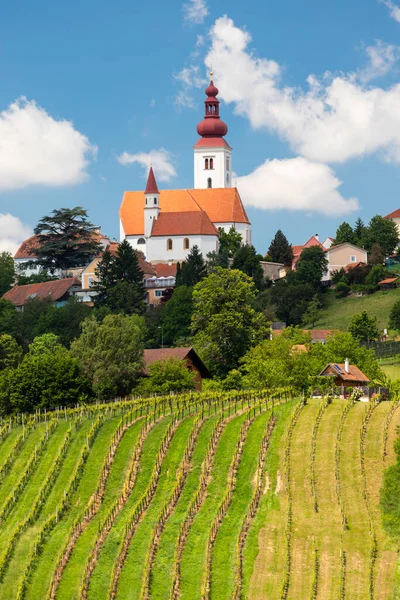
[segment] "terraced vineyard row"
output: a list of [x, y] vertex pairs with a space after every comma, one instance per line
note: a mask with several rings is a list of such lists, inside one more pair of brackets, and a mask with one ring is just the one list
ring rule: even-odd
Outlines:
[[394, 460], [392, 446], [400, 414], [395, 403], [383, 403], [375, 406], [336, 400], [330, 404], [325, 401], [291, 399], [289, 391], [194, 395], [144, 400], [63, 412], [0, 425], [0, 598], [36, 599], [178, 599], [188, 600], [348, 598], [391, 598], [395, 587], [397, 550], [381, 528], [378, 501], [383, 469]]

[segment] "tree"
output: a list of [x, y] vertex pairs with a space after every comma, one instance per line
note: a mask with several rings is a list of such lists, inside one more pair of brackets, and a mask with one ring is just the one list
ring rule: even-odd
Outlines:
[[196, 378], [195, 373], [187, 368], [185, 361], [172, 357], [165, 360], [156, 361], [149, 366], [149, 376], [142, 380], [135, 391], [141, 394], [168, 394], [171, 392], [181, 392], [195, 389], [196, 385]]
[[15, 339], [11, 336], [7, 334], [0, 334], [0, 371], [9, 368], [13, 368], [17, 366], [22, 359], [22, 349], [17, 343]]
[[224, 254], [228, 256], [228, 258], [232, 258], [242, 244], [242, 237], [240, 233], [232, 225], [228, 232], [225, 232], [223, 228], [219, 228], [219, 253]]
[[66, 351], [65, 347], [60, 344], [56, 335], [52, 333], [45, 333], [34, 338], [29, 347], [29, 354], [32, 356], [38, 356], [44, 354], [53, 354], [59, 352]]
[[378, 243], [373, 243], [371, 249], [368, 259], [369, 264], [374, 265], [383, 265], [385, 258], [384, 253], [380, 244]]
[[101, 246], [93, 234], [97, 229], [88, 219], [86, 210], [79, 206], [71, 209], [67, 208], [56, 209], [48, 216], [44, 216], [39, 222], [34, 231], [37, 236], [38, 244], [36, 251], [38, 259], [37, 263], [52, 274], [57, 270], [67, 270], [74, 267], [85, 266], [99, 253]]
[[8, 252], [2, 251], [4, 252], [0, 252], [0, 297], [6, 293], [11, 287], [14, 281], [15, 274], [14, 269], [14, 261], [12, 255]]
[[290, 325], [296, 325], [300, 324], [311, 300], [315, 294], [315, 288], [308, 283], [299, 282], [295, 273], [291, 273], [283, 280], [278, 280], [275, 284], [271, 291], [272, 300], [275, 306], [276, 314], [278, 319]]
[[313, 298], [309, 304], [306, 311], [303, 316], [303, 320], [305, 324], [310, 324], [313, 328], [320, 315], [322, 306], [317, 294], [315, 294]]
[[143, 282], [144, 274], [140, 267], [139, 262], [138, 253], [132, 247], [129, 242], [125, 238], [118, 246], [115, 261], [115, 274], [117, 282], [122, 281], [139, 285], [143, 290]]
[[292, 248], [287, 239], [281, 230], [278, 230], [275, 235], [272, 241], [268, 250], [268, 256], [272, 262], [282, 263], [286, 265], [291, 265], [293, 258], [293, 253]]
[[354, 231], [350, 224], [344, 221], [338, 228], [336, 232], [335, 241], [335, 245], [343, 243], [350, 243], [354, 244], [356, 241], [356, 236]]
[[299, 282], [303, 283], [307, 283], [311, 285], [315, 288], [320, 288], [321, 280], [327, 270], [328, 264], [324, 250], [319, 246], [311, 246], [303, 250], [296, 265], [296, 277]]
[[19, 365], [15, 368], [6, 369], [0, 373], [0, 414], [10, 414], [20, 412], [31, 412], [37, 409], [50, 409], [59, 406], [70, 406], [92, 397], [92, 390], [88, 380], [82, 373], [78, 363], [66, 350], [51, 353], [47, 352], [37, 355], [27, 354]]
[[349, 333], [357, 340], [361, 342], [367, 342], [375, 340], [379, 338], [379, 332], [377, 326], [377, 317], [370, 317], [366, 311], [363, 311], [362, 313], [354, 315], [349, 324], [348, 329]]
[[142, 318], [135, 315], [129, 316], [119, 314], [106, 316], [101, 324], [93, 318], [86, 319], [82, 325], [82, 335], [71, 344], [71, 354], [82, 364], [83, 371], [92, 383], [96, 395], [102, 399], [109, 399], [128, 394], [133, 388], [144, 368], [143, 355], [144, 322]]
[[364, 223], [361, 218], [358, 218], [355, 223], [353, 230], [354, 231], [355, 241], [356, 245], [361, 246], [363, 246], [364, 239], [366, 231], [366, 228]]
[[390, 312], [389, 323], [389, 328], [396, 331], [400, 331], [400, 300], [397, 300], [393, 305]]
[[193, 288], [181, 286], [174, 290], [172, 297], [165, 305], [162, 310], [160, 327], [162, 327], [164, 345], [173, 345], [179, 340], [190, 338], [191, 330], [191, 320], [193, 312], [193, 300], [192, 298]]
[[381, 264], [375, 264], [365, 279], [365, 282], [371, 292], [377, 291], [378, 287], [378, 283], [384, 279], [390, 276], [390, 272]]
[[29, 337], [29, 342], [35, 337], [47, 333], [51, 333], [57, 336], [59, 343], [68, 348], [74, 339], [78, 338], [81, 332], [81, 323], [92, 314], [93, 308], [82, 302], [77, 297], [72, 297], [62, 306], [58, 307], [45, 302], [44, 310], [40, 312], [34, 324]]
[[188, 255], [186, 260], [181, 263], [179, 273], [177, 269], [176, 282], [177, 287], [183, 285], [190, 287], [195, 285], [205, 277], [207, 273], [206, 265], [202, 255], [197, 245], [194, 245]]
[[248, 245], [242, 245], [235, 253], [232, 263], [232, 268], [240, 270], [252, 278], [257, 290], [261, 291], [265, 287], [264, 278], [264, 273], [260, 263], [263, 257], [256, 253], [254, 246]]
[[49, 271], [44, 270], [40, 270], [40, 272], [35, 274], [27, 275], [21, 273], [21, 271], [17, 273], [17, 285], [26, 285], [51, 281], [58, 279], [47, 272]]
[[268, 324], [263, 315], [256, 312], [253, 306], [256, 295], [255, 285], [249, 277], [240, 271], [216, 268], [216, 270], [195, 286], [193, 293], [194, 311], [192, 319], [192, 332], [194, 336], [194, 344], [212, 372], [217, 375], [224, 376], [232, 369], [237, 367], [239, 360], [245, 353], [249, 347], [257, 343], [268, 335]]
[[396, 225], [392, 219], [387, 219], [377, 214], [376, 216], [372, 217], [369, 223], [365, 236], [365, 248], [370, 252], [374, 243], [378, 243], [380, 246], [385, 257], [391, 256], [398, 245], [399, 241], [398, 231]]

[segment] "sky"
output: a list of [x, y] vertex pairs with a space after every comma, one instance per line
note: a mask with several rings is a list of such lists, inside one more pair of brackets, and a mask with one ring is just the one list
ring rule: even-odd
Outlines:
[[15, 251], [21, 241], [30, 235], [40, 218], [57, 208], [83, 206], [104, 234], [119, 240], [119, 207], [124, 191], [144, 189], [150, 159], [160, 188], [177, 189], [193, 187], [193, 146], [197, 140], [196, 126], [204, 114], [204, 91], [212, 68], [221, 103], [220, 112], [229, 129], [226, 139], [233, 149], [232, 165], [237, 185], [252, 224], [254, 246], [264, 255], [276, 230], [281, 228], [292, 244], [301, 244], [317, 232], [321, 238], [335, 235], [336, 228], [344, 219], [353, 224], [359, 215], [366, 223], [375, 214], [385, 215], [400, 207], [400, 0], [299, 0], [271, 1], [174, 0], [149, 2], [118, 0], [70, 0], [66, 2], [20, 0], [3, 4], [0, 29], [0, 250]]

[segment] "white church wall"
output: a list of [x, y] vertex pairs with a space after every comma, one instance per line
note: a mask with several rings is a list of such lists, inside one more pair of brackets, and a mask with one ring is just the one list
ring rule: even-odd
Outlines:
[[[151, 262], [161, 261], [166, 262], [171, 260], [175, 262], [185, 260], [193, 246], [197, 245], [205, 258], [207, 253], [217, 250], [218, 237], [214, 236], [205, 236], [199, 235], [195, 236], [158, 236], [150, 238], [147, 242], [147, 260]], [[167, 250], [167, 240], [172, 239], [172, 250]], [[189, 239], [189, 247], [187, 250], [184, 246], [184, 239]]]
[[236, 229], [237, 232], [241, 234], [242, 238], [244, 244], [252, 245], [252, 235], [251, 228], [250, 224], [246, 223], [235, 223], [231, 222], [229, 223], [223, 222], [225, 223], [214, 223], [216, 228], [222, 228], [227, 234], [232, 226]]

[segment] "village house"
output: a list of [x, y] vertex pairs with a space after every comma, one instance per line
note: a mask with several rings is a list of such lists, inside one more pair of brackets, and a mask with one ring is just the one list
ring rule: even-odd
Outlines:
[[196, 352], [192, 347], [181, 347], [177, 348], [147, 349], [144, 350], [145, 371], [147, 374], [151, 364], [161, 360], [167, 360], [170, 358], [174, 358], [185, 361], [187, 368], [195, 373], [196, 381], [196, 390], [201, 391], [203, 378], [209, 378], [210, 374], [207, 368]]
[[356, 366], [350, 364], [347, 358], [343, 364], [330, 363], [321, 371], [320, 376], [332, 378], [332, 387], [342, 388], [345, 394], [348, 388], [361, 387], [367, 386], [370, 382], [369, 378]]
[[385, 216], [384, 218], [389, 219], [391, 219], [395, 224], [396, 225], [399, 236], [400, 238], [400, 209], [396, 209], [396, 210]]
[[3, 299], [7, 300], [15, 305], [19, 311], [23, 311], [26, 303], [33, 299], [44, 300], [49, 300], [58, 307], [64, 305], [71, 296], [81, 289], [81, 281], [77, 278], [66, 278], [63, 279], [20, 286], [16, 285], [3, 295]]

